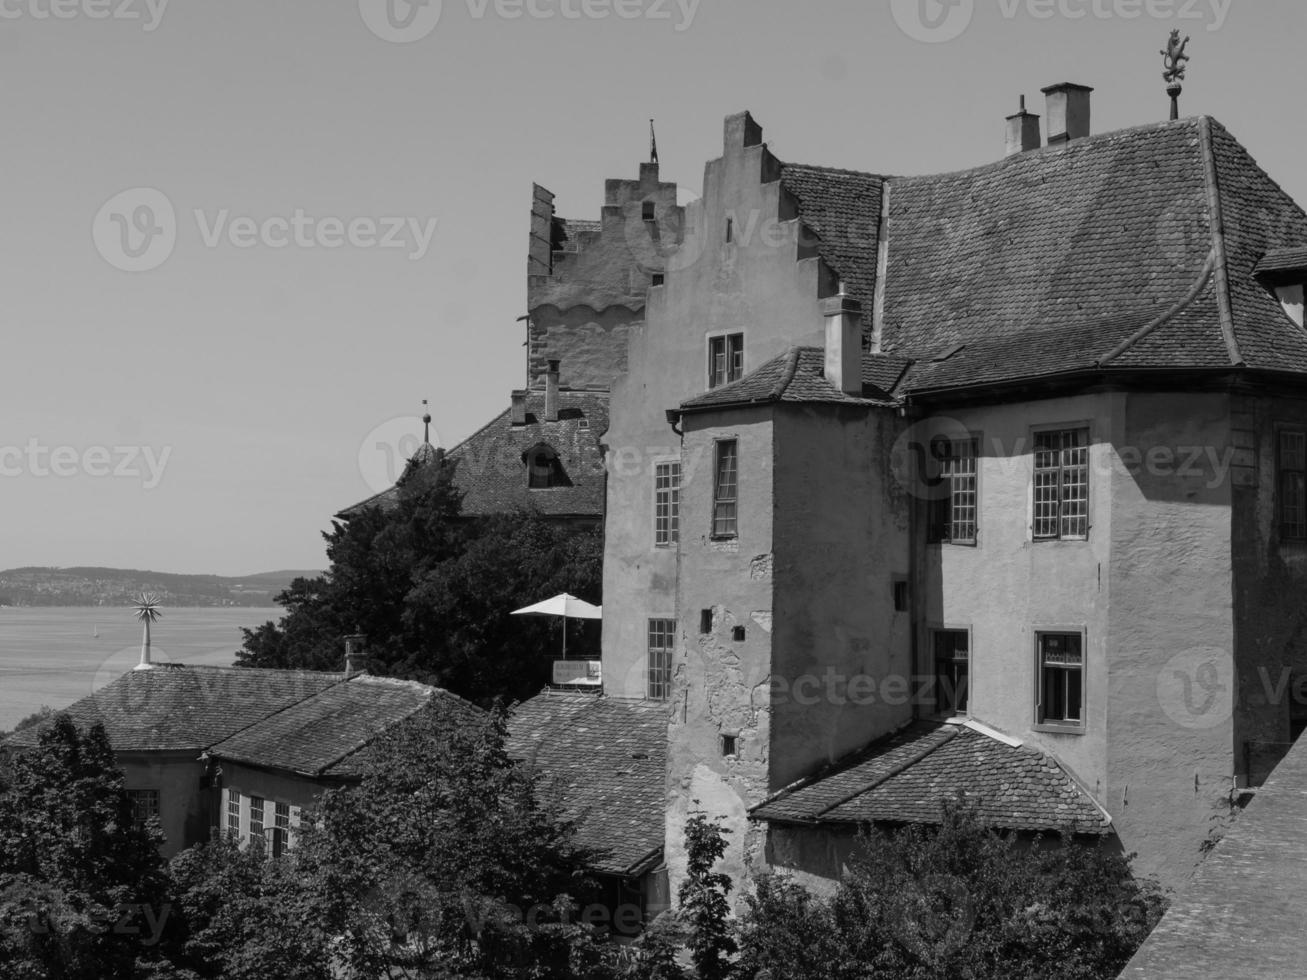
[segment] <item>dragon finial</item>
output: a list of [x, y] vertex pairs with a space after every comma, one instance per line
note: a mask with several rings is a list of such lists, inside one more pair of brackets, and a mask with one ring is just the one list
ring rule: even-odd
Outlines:
[[1169, 84], [1184, 80], [1186, 73], [1185, 63], [1190, 60], [1186, 52], [1186, 48], [1191, 38], [1186, 36], [1182, 42], [1180, 38], [1180, 30], [1172, 30], [1167, 48], [1161, 51], [1166, 66], [1163, 75], [1164, 80]]

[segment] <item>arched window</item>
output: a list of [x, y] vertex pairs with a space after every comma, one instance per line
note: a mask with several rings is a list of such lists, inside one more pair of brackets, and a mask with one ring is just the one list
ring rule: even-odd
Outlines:
[[552, 447], [542, 443], [524, 453], [523, 458], [527, 471], [528, 489], [544, 489], [571, 486], [571, 482], [564, 471], [557, 453]]

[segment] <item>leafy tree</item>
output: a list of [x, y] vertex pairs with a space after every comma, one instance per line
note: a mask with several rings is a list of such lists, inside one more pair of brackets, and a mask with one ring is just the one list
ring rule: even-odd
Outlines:
[[732, 884], [729, 875], [711, 870], [726, 851], [725, 830], [718, 821], [709, 820], [704, 813], [694, 813], [687, 822], [685, 830], [687, 853], [687, 874], [679, 893], [680, 916], [689, 932], [689, 952], [701, 980], [724, 980], [731, 972], [730, 958], [738, 948], [731, 934], [728, 897]]
[[166, 878], [157, 848], [163, 839], [156, 822], [138, 826], [102, 725], [82, 734], [65, 714], [40, 733], [37, 748], [14, 754], [0, 777], [0, 958], [6, 977], [54, 977], [92, 980], [137, 976], [137, 959], [157, 953], [155, 924], [167, 924]]

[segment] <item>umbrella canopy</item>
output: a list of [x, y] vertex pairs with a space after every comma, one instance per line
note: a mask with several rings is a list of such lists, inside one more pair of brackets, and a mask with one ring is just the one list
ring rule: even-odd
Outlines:
[[566, 593], [564, 593], [533, 605], [513, 611], [511, 615], [548, 615], [582, 619], [602, 619], [602, 607], [591, 604]]

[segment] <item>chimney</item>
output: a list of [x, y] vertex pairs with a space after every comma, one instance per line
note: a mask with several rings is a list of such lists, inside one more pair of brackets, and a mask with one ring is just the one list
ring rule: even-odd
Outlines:
[[559, 418], [559, 383], [560, 361], [552, 358], [548, 363], [548, 370], [546, 375], [545, 420], [549, 422], [556, 422]]
[[1046, 111], [1048, 122], [1048, 146], [1063, 146], [1071, 140], [1090, 136], [1090, 96], [1093, 88], [1072, 83], [1062, 83], [1042, 89], [1046, 97]]
[[1009, 156], [1019, 153], [1032, 151], [1041, 147], [1040, 116], [1027, 112], [1025, 95], [1020, 96], [1020, 109], [1017, 114], [1007, 117], [1006, 152]]
[[860, 397], [862, 392], [862, 308], [858, 301], [842, 293], [823, 301], [823, 312], [825, 319], [825, 379], [845, 394]]
[[526, 423], [528, 391], [522, 390], [514, 390], [511, 395], [512, 408], [511, 417], [511, 424], [514, 426], [524, 426]]
[[348, 679], [364, 672], [366, 641], [366, 635], [352, 635], [345, 638], [346, 651], [345, 666], [345, 678]]

